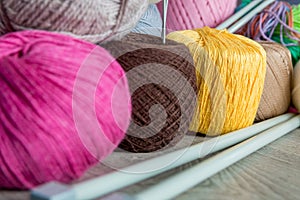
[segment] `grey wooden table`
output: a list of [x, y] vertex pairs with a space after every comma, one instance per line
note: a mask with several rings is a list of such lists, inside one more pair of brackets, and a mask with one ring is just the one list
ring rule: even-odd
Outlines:
[[[300, 129], [297, 129], [284, 137], [272, 143], [212, 177], [190, 190], [177, 197], [178, 200], [197, 199], [213, 200], [226, 199], [243, 199], [247, 200], [260, 199], [292, 199], [290, 200], [300, 199]], [[194, 162], [172, 171], [122, 190], [124, 192], [131, 194], [138, 192], [146, 188], [175, 173], [191, 166]], [[0, 200], [10, 200], [29, 199], [29, 193], [17, 191], [0, 191]], [[87, 179], [109, 172], [109, 168], [99, 165], [88, 171], [80, 181]], [[194, 178], [197, 178], [196, 173]]]

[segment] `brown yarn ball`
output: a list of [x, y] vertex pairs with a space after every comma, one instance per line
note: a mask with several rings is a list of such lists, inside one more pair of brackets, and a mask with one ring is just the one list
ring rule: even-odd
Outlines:
[[66, 34], [95, 43], [116, 39], [119, 39], [129, 33], [147, 9], [148, 4], [148, 0], [85, 0], [0, 0], [0, 35], [10, 32], [33, 29], [52, 31]]
[[278, 116], [288, 111], [291, 99], [291, 95], [292, 79], [293, 68], [290, 51], [285, 47], [279, 44], [271, 42], [260, 42], [267, 54], [267, 68], [266, 75], [263, 92], [255, 120], [258, 121], [266, 120], [266, 119]]
[[[153, 36], [134, 33], [131, 33], [120, 41], [115, 41], [109, 42], [103, 45], [117, 60], [126, 72], [127, 77], [132, 96], [132, 121], [125, 138], [118, 147], [133, 152], [152, 152], [175, 145], [183, 136], [188, 130], [196, 104], [196, 91], [197, 93], [195, 70], [192, 58], [187, 47], [181, 44], [168, 40], [165, 46], [162, 43], [161, 38]], [[157, 105], [160, 105], [160, 109], [157, 109]], [[152, 110], [156, 107], [155, 113]]]

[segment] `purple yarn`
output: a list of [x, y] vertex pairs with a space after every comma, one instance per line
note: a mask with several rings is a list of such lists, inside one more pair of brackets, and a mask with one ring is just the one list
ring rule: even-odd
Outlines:
[[[245, 34], [246, 36], [251, 38], [255, 40], [267, 40], [265, 41], [275, 42], [272, 38], [274, 35], [276, 28], [279, 26], [280, 33], [279, 36], [281, 44], [285, 46], [295, 46], [298, 44], [292, 43], [285, 43], [284, 38], [288, 38], [300, 42], [299, 38], [296, 37], [290, 34], [290, 32], [297, 33], [295, 34], [300, 34], [298, 31], [292, 28], [286, 23], [287, 19], [286, 13], [290, 11], [288, 4], [283, 2], [275, 1], [271, 6], [263, 11], [251, 20], [247, 27]], [[260, 32], [255, 35], [253, 35], [253, 29], [256, 30], [258, 29], [259, 31]], [[266, 13], [268, 14], [267, 18], [264, 20]]]

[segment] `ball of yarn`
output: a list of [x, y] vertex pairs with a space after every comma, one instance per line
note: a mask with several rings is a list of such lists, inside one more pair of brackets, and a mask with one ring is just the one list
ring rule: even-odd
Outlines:
[[[172, 31], [199, 28], [206, 26], [212, 27], [216, 27], [216, 26], [224, 21], [233, 14], [235, 9], [237, 5], [237, 0], [178, 0], [169, 1], [169, 6], [167, 16], [167, 25], [166, 23], [167, 29]], [[162, 14], [162, 1], [157, 6]]]
[[69, 0], [61, 1], [28, 0], [24, 1], [16, 0], [2, 0], [0, 3], [0, 34], [3, 34], [14, 31], [33, 29], [52, 31], [66, 34], [95, 43], [111, 40], [118, 39], [129, 33], [147, 9], [148, 4], [148, 0], [129, 0], [125, 1], [117, 0], [113, 1], [109, 0], [88, 0]]
[[160, 2], [162, 0], [148, 0], [149, 3], [152, 4]]
[[266, 70], [266, 52], [259, 44], [243, 36], [231, 34], [224, 30], [221, 31], [205, 27], [200, 29], [172, 32], [166, 38], [183, 43], [189, 48], [194, 60], [196, 68], [197, 80], [199, 90], [198, 103], [190, 129], [191, 131], [198, 132], [213, 136], [226, 133], [252, 125], [258, 108], [263, 89]]
[[292, 100], [293, 104], [296, 108], [298, 111], [299, 113], [300, 109], [300, 59], [296, 65], [295, 64], [293, 75], [293, 83], [292, 96]]
[[153, 35], [159, 37], [161, 37], [162, 27], [162, 19], [158, 10], [157, 6], [154, 4], [150, 4], [146, 12], [142, 17], [135, 28], [132, 31], [132, 32], [145, 34]]
[[90, 43], [85, 42], [63, 35], [40, 31], [25, 31], [7, 34], [0, 38], [0, 133], [1, 140], [0, 151], [0, 188], [12, 188], [27, 189], [46, 182], [54, 180], [67, 183], [81, 176], [84, 171], [111, 153], [123, 138], [130, 121], [130, 96], [127, 82], [121, 67], [107, 51]]
[[188, 130], [196, 103], [196, 83], [195, 70], [191, 56], [188, 49], [184, 45], [168, 40], [164, 46], [160, 38], [153, 36], [135, 33], [131, 33], [120, 41], [113, 41], [104, 45], [116, 58], [126, 72], [131, 93], [132, 105], [132, 121], [124, 139], [119, 146], [122, 149], [133, 152], [151, 152], [156, 151], [176, 145]]
[[288, 49], [281, 45], [276, 43], [270, 42], [259, 42], [265, 50], [267, 54], [267, 64], [266, 75], [263, 92], [255, 120], [258, 121], [266, 120], [266, 119], [278, 116], [284, 113], [288, 110], [291, 100], [291, 90], [293, 66], [292, 64], [291, 55]]

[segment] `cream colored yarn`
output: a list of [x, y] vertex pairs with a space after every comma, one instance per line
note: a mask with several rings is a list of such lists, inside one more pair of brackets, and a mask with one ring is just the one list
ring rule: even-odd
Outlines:
[[147, 8], [148, 4], [148, 0], [25, 0], [0, 0], [0, 35], [9, 32], [32, 29], [52, 31], [66, 34], [95, 43], [122, 38], [125, 35], [134, 27]]
[[160, 2], [162, 0], [148, 0], [150, 4], [152, 4]]
[[297, 108], [298, 112], [300, 111], [300, 59], [294, 68], [293, 78], [293, 82], [292, 99], [293, 103], [296, 108]]
[[255, 121], [262, 121], [270, 118], [275, 117], [287, 112], [291, 102], [291, 95], [292, 81], [293, 67], [292, 63], [291, 54], [289, 50], [285, 47], [280, 44], [272, 42], [265, 42], [261, 41], [263, 42], [259, 42], [265, 50], [267, 54], [267, 68], [266, 75], [262, 97], [259, 106], [256, 116]]

